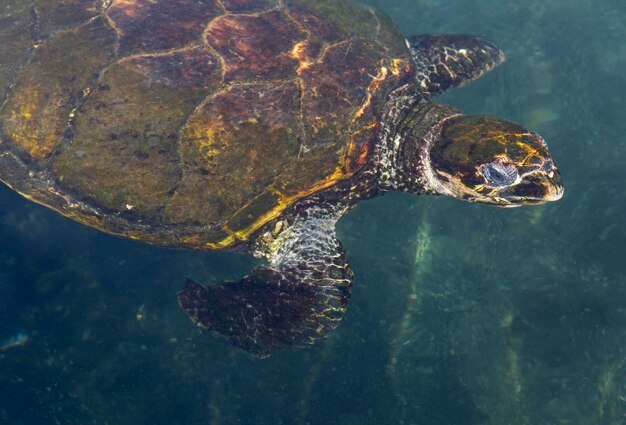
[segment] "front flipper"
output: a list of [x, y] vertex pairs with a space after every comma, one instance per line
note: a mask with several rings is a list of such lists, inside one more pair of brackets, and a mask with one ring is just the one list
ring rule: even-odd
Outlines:
[[504, 54], [494, 43], [479, 37], [464, 35], [419, 35], [407, 38], [407, 45], [417, 67], [417, 79], [423, 91], [430, 95], [440, 94], [452, 88], [459, 87], [480, 77], [506, 60]]
[[238, 281], [203, 287], [189, 279], [179, 295], [179, 303], [183, 309], [197, 325], [215, 332], [232, 344], [258, 356], [266, 356], [277, 350], [293, 346], [305, 346], [324, 338], [335, 330], [346, 309], [351, 293], [353, 275], [342, 246], [335, 236], [335, 222], [346, 210], [313, 206], [297, 216], [291, 225], [282, 231], [274, 241], [265, 245], [266, 255], [270, 262], [269, 267], [258, 267], [252, 270], [252, 274]]

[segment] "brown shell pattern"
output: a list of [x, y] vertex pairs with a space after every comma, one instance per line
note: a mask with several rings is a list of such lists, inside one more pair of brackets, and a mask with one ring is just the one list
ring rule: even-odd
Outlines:
[[[377, 107], [389, 91], [412, 80], [414, 74], [399, 32], [379, 13], [350, 1], [258, 0], [97, 0], [6, 0], [15, 6], [11, 16], [0, 16], [0, 52], [11, 58], [0, 65], [0, 178], [25, 195], [83, 223], [111, 232], [160, 244], [205, 249], [224, 248], [245, 240], [299, 199], [329, 187], [351, 176], [366, 163], [378, 129]], [[17, 47], [3, 52], [7, 43]]]

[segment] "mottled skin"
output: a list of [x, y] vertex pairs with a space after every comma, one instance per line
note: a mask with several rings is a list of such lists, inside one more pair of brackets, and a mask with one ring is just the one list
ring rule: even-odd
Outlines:
[[335, 223], [360, 200], [395, 189], [419, 193], [436, 193], [476, 202], [508, 206], [540, 203], [561, 198], [560, 177], [542, 138], [513, 123], [489, 117], [464, 117], [460, 112], [430, 102], [430, 97], [477, 78], [503, 61], [503, 53], [489, 41], [469, 36], [418, 36], [406, 40], [384, 14], [349, 0], [5, 0], [0, 7], [0, 179], [28, 198], [103, 231], [156, 244], [204, 250], [234, 248], [269, 260], [240, 281], [204, 287], [189, 280], [178, 298], [182, 307], [196, 323], [217, 333], [236, 346], [262, 356], [286, 346], [304, 346], [333, 332], [349, 303], [353, 277], [344, 251], [334, 232]]

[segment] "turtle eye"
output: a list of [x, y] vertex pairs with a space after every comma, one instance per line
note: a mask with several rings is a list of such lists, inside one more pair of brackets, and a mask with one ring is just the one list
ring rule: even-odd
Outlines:
[[512, 184], [517, 180], [519, 175], [516, 167], [510, 164], [501, 164], [493, 162], [494, 163], [485, 164], [480, 167], [480, 171], [488, 185], [492, 187], [497, 187], [508, 186]]

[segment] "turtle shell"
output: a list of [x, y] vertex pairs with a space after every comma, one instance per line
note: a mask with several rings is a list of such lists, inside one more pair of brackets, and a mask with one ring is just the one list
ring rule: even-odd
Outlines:
[[225, 248], [246, 240], [299, 199], [328, 188], [354, 175], [366, 162], [377, 138], [379, 105], [389, 91], [412, 81], [414, 71], [402, 35], [384, 14], [348, 0], [4, 0], [0, 8], [0, 179], [28, 198], [52, 208], [73, 219], [108, 232], [159, 244], [204, 249]]

